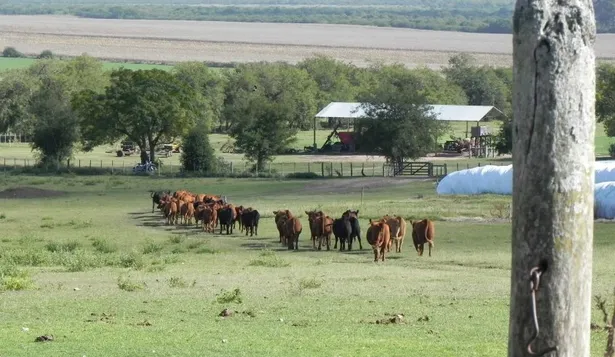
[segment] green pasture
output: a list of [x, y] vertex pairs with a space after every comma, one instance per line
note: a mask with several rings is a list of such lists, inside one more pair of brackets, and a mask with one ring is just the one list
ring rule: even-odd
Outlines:
[[[0, 176], [0, 190], [22, 187], [14, 192], [32, 194], [33, 199], [0, 199], [0, 320], [0, 356], [253, 356], [452, 356], [456, 357], [506, 355], [510, 288], [510, 223], [504, 219], [511, 198], [498, 196], [437, 197], [433, 182], [363, 179], [304, 181], [224, 179], [161, 179], [116, 177], [56, 177]], [[165, 225], [159, 212], [152, 213], [148, 189], [188, 189], [196, 192], [225, 194], [233, 202], [254, 207], [261, 212], [258, 236], [206, 234], [197, 228]], [[411, 218], [430, 217], [437, 220], [434, 256], [418, 257], [407, 234], [402, 253], [388, 253], [386, 262], [373, 263], [373, 253], [364, 238], [367, 220], [388, 213]], [[360, 209], [363, 251], [356, 242], [351, 252], [312, 251], [304, 210], [319, 208], [336, 217], [348, 208]], [[592, 293], [609, 297], [615, 284], [614, 275], [615, 224], [597, 223], [595, 227]], [[298, 252], [289, 251], [279, 245], [272, 211], [286, 208], [297, 214], [304, 226]], [[592, 330], [591, 356], [602, 356], [608, 334]], [[57, 198], [42, 198], [42, 189], [65, 192]], [[403, 313], [402, 323], [380, 324], [375, 323]], [[33, 342], [40, 335], [54, 335], [55, 341], [46, 343]], [[233, 316], [224, 318], [217, 316], [226, 308], [236, 311]], [[602, 316], [593, 308], [592, 321], [601, 324]]]
[[[172, 66], [168, 65], [141, 63], [119, 62], [103, 62], [103, 67], [106, 69], [114, 69], [122, 67], [135, 70], [142, 69], [146, 70], [155, 68], [158, 69], [168, 70], [172, 68]], [[31, 58], [12, 58], [0, 57], [0, 72], [6, 70], [25, 68], [29, 67], [37, 61], [37, 59]]]

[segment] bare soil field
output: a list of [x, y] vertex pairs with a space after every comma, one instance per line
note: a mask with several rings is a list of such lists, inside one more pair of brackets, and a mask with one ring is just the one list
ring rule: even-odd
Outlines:
[[[412, 67], [425, 65], [436, 69], [446, 64], [450, 56], [459, 52], [473, 53], [481, 63], [509, 67], [512, 63], [512, 35], [494, 34], [481, 34], [348, 25], [210, 22], [204, 21], [116, 20], [79, 18], [67, 16], [17, 16], [1, 15], [0, 20], [0, 47], [13, 46], [27, 54], [36, 54], [47, 48], [61, 55], [75, 56], [84, 53], [103, 59], [172, 62], [195, 60], [215, 62], [285, 61], [294, 63], [316, 54], [328, 55], [361, 66], [376, 62], [390, 63], [397, 62]], [[615, 34], [602, 34], [597, 36], [596, 55], [601, 60], [615, 60]]]

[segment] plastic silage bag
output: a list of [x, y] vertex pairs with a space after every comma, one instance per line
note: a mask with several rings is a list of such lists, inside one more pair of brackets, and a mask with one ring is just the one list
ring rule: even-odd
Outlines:
[[611, 182], [615, 181], [615, 161], [595, 161], [595, 183], [607, 182]]
[[437, 194], [448, 195], [500, 194], [505, 195], [512, 195], [512, 165], [504, 166], [486, 165], [488, 166], [477, 167], [470, 169], [462, 170], [451, 173], [444, 177], [439, 183], [437, 187]]
[[595, 184], [594, 193], [594, 214], [595, 218], [610, 219], [615, 219], [615, 182], [611, 181], [612, 182], [603, 182]]

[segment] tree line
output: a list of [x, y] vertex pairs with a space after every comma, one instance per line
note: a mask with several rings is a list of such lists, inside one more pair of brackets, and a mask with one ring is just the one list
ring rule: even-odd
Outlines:
[[[512, 33], [513, 2], [491, 1], [466, 1], [454, 2], [432, 1], [418, 1], [402, 3], [383, 1], [370, 2], [370, 6], [360, 6], [344, 3], [339, 6], [320, 6], [308, 1], [304, 6], [287, 6], [285, 2], [274, 2], [269, 6], [209, 6], [173, 5], [159, 1], [147, 6], [106, 4], [102, 1], [93, 1], [88, 4], [77, 5], [67, 2], [63, 3], [45, 4], [24, 2], [14, 3], [7, 3], [0, 5], [0, 14], [18, 15], [65, 14], [88, 18], [220, 21], [253, 22], [348, 24], [406, 28], [489, 33]], [[597, 25], [597, 31], [603, 33], [615, 33], [615, 0], [594, 0]]]
[[[220, 164], [207, 140], [208, 133], [227, 133], [233, 140], [233, 146], [260, 170], [273, 156], [285, 153], [300, 130], [311, 130], [315, 114], [332, 101], [353, 101], [366, 103], [367, 119], [356, 122], [356, 141], [361, 151], [383, 155], [394, 161], [420, 157], [436, 149], [437, 139], [449, 130], [446, 124], [435, 120], [426, 104], [493, 105], [503, 112], [504, 124], [497, 141], [500, 153], [510, 152], [510, 126], [507, 122], [512, 115], [512, 69], [479, 66], [471, 55], [461, 54], [451, 58], [447, 67], [440, 72], [425, 68], [409, 69], [401, 65], [378, 65], [362, 68], [324, 56], [314, 56], [294, 65], [283, 63], [256, 63], [242, 64], [231, 70], [214, 70], [199, 62], [180, 63], [169, 70], [130, 70], [122, 68], [108, 71], [98, 59], [83, 55], [70, 60], [40, 59], [28, 68], [2, 72], [0, 83], [0, 132], [21, 133], [30, 136], [40, 165], [62, 165], [77, 151], [91, 151], [94, 147], [123, 140], [131, 140], [155, 162], [156, 146], [180, 138], [183, 146], [182, 161], [186, 170], [213, 171]], [[597, 113], [606, 126], [614, 122], [615, 104], [609, 94], [615, 86], [615, 67], [601, 66], [599, 70]]]

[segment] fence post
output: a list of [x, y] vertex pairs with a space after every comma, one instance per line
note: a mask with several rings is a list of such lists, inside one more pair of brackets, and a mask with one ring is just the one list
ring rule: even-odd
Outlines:
[[385, 177], [385, 166], [383, 163], [382, 168], [382, 176]]
[[353, 177], [353, 164], [354, 163], [350, 162], [350, 177]]
[[113, 175], [114, 171], [114, 162], [112, 159], [111, 164], [111, 172]]
[[372, 166], [372, 177], [376, 176], [375, 175], [375, 163], [373, 163]]
[[343, 162], [340, 162], [340, 173], [342, 177], [344, 176], [343, 167]]
[[102, 160], [100, 160], [100, 167], [102, 170], [103, 165]]
[[311, 169], [310, 162], [308, 162], [308, 172], [311, 172]]
[[81, 161], [79, 158], [78, 163], [78, 167], [81, 168]]
[[516, 129], [512, 131], [513, 147], [512, 200], [512, 252], [508, 346], [508, 356], [535, 356], [590, 357], [592, 294], [592, 251], [594, 237], [595, 121], [596, 62], [594, 48], [596, 28], [592, 1], [517, 1], [514, 12], [513, 49], [513, 120]]
[[233, 164], [232, 160], [230, 163], [230, 174], [233, 175], [234, 171]]
[[324, 177], [325, 177], [324, 164], [324, 162], [321, 162], [321, 176]]
[[92, 162], [90, 159], [89, 164], [90, 169], [92, 166]]
[[330, 162], [330, 171], [329, 176], [332, 177], [333, 177], [333, 164], [334, 163]]

